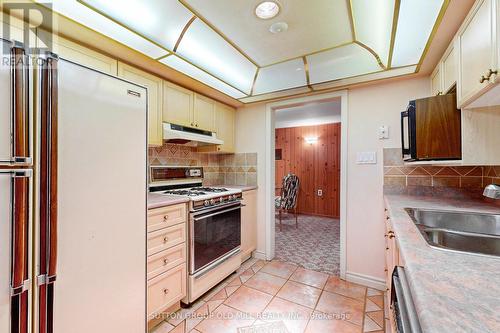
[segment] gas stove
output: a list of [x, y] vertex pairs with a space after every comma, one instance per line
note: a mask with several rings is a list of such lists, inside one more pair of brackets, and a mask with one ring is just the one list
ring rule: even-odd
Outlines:
[[174, 167], [152, 166], [150, 174], [150, 181], [149, 192], [165, 195], [188, 197], [190, 201], [190, 210], [194, 211], [215, 206], [219, 206], [229, 204], [233, 202], [241, 200], [242, 196], [241, 190], [237, 189], [230, 189], [222, 187], [206, 187], [202, 186], [203, 176], [203, 169], [199, 167]]

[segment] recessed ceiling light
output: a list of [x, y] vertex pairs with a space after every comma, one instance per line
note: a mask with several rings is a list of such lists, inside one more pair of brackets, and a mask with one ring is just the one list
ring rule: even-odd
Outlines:
[[269, 29], [270, 32], [275, 34], [287, 31], [288, 29], [288, 24], [285, 22], [278, 22], [273, 24], [272, 24]]
[[279, 13], [280, 9], [279, 5], [276, 2], [272, 1], [263, 1], [265, 2], [261, 2], [255, 9], [255, 12], [256, 16], [262, 19], [270, 19], [274, 17]]

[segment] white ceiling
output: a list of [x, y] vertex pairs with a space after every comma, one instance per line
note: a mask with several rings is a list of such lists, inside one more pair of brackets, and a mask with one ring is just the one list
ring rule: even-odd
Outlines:
[[[382, 71], [391, 72], [398, 68], [419, 65], [431, 35], [450, 0], [277, 0], [281, 10], [277, 16], [269, 20], [257, 19], [253, 10], [262, 0], [123, 0], [119, 1], [99, 0], [53, 0], [52, 5], [53, 10], [139, 51], [164, 64], [237, 99], [264, 99], [271, 93], [295, 92], [297, 88], [310, 90], [321, 84]], [[277, 22], [287, 22], [289, 30], [275, 35], [269, 32], [270, 25]], [[46, 0], [34, 0], [43, 4]]]
[[282, 109], [275, 111], [275, 128], [297, 127], [317, 125], [340, 122], [341, 118], [341, 104], [340, 99], [328, 102], [309, 104]]

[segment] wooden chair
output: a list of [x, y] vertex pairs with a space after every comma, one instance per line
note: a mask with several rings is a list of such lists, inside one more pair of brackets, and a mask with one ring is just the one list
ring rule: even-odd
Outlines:
[[298, 228], [297, 204], [297, 200], [299, 188], [299, 178], [295, 175], [290, 173], [283, 178], [283, 183], [280, 196], [275, 197], [275, 208], [278, 210], [279, 214], [280, 231], [282, 231], [282, 215], [283, 211], [288, 212], [293, 209], [294, 213], [296, 222], [296, 228]]

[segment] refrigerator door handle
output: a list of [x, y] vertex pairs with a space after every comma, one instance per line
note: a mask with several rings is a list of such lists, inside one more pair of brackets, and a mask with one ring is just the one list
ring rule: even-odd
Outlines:
[[11, 163], [18, 165], [32, 165], [31, 148], [31, 139], [32, 133], [31, 115], [29, 101], [29, 73], [27, 68], [29, 59], [25, 52], [24, 46], [21, 42], [14, 41], [11, 50], [11, 58], [12, 62], [11, 69], [11, 88], [12, 136], [12, 152]]

